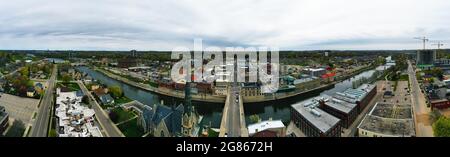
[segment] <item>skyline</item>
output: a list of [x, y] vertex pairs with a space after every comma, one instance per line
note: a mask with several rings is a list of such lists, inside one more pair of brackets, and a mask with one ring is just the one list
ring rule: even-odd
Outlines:
[[[320, 0], [284, 1], [234, 1], [230, 2], [220, 1], [166, 1], [162, 2], [152, 1], [143, 2], [135, 0], [124, 2], [112, 0], [103, 0], [95, 2], [84, 0], [75, 2], [65, 1], [46, 0], [42, 2], [30, 2], [23, 0], [12, 2], [4, 2], [0, 9], [0, 49], [73, 50], [128, 50], [135, 49], [141, 51], [169, 51], [173, 48], [181, 46], [192, 48], [194, 38], [202, 38], [204, 47], [211, 46], [226, 47], [231, 46], [254, 47], [263, 46], [278, 47], [282, 50], [391, 50], [418, 49], [422, 47], [421, 41], [412, 39], [417, 36], [426, 36], [433, 41], [442, 41], [448, 44], [450, 32], [448, 28], [450, 22], [445, 19], [450, 19], [450, 2], [443, 0], [437, 0], [432, 3], [419, 0], [412, 1], [401, 0], [393, 2], [385, 0], [377, 1], [366, 1], [348, 0], [337, 2], [327, 2]], [[434, 48], [429, 42], [426, 48]]]

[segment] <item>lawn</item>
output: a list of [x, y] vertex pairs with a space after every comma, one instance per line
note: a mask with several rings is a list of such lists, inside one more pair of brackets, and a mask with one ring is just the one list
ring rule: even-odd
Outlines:
[[112, 118], [112, 121], [115, 123], [119, 123], [130, 119], [134, 117], [136, 115], [132, 113], [133, 112], [123, 110], [123, 109], [119, 107], [114, 109], [110, 112], [112, 112], [116, 113], [117, 117], [118, 118]]
[[406, 75], [401, 75], [398, 80], [401, 81], [409, 81], [409, 75], [404, 74]]
[[219, 132], [216, 132], [211, 129], [208, 129], [208, 137], [219, 137]]
[[82, 89], [78, 86], [78, 85], [77, 83], [58, 83], [57, 86], [60, 87], [66, 87], [70, 89], [72, 91], [78, 91]]
[[132, 120], [127, 122], [120, 125], [118, 125], [118, 127], [126, 137], [141, 137], [145, 134], [144, 133], [143, 129], [139, 126], [138, 126], [137, 122], [137, 118], [136, 118]]
[[127, 97], [124, 96], [120, 98], [114, 100], [115, 104], [119, 105], [122, 104], [127, 103], [132, 101], [132, 99], [130, 99]]

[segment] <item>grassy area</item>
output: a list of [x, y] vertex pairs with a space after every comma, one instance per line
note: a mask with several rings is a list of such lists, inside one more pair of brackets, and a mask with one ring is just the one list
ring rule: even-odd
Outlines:
[[115, 123], [119, 123], [130, 119], [134, 117], [136, 115], [130, 111], [126, 111], [119, 107], [114, 109], [110, 112], [114, 112], [116, 116], [117, 117], [111, 117], [111, 120]]
[[211, 129], [208, 129], [208, 137], [219, 137], [219, 132], [216, 132]]
[[127, 98], [129, 97], [122, 96], [124, 97], [119, 98], [114, 100], [115, 104], [119, 105], [122, 104], [127, 103], [132, 101], [134, 100]]
[[140, 137], [144, 135], [144, 131], [143, 130], [140, 126], [138, 126], [137, 122], [137, 118], [136, 118], [132, 120], [127, 122], [120, 125], [118, 125], [118, 127], [126, 137]]
[[58, 82], [57, 87], [66, 87], [70, 89], [72, 91], [77, 91], [82, 89], [78, 86], [78, 85], [77, 83], [59, 83]]
[[409, 75], [405, 74], [403, 75], [401, 75], [398, 80], [399, 81], [409, 81]]

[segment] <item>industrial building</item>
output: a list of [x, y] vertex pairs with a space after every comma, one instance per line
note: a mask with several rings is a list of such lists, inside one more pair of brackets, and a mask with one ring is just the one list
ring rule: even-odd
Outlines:
[[325, 96], [326, 98], [320, 101], [320, 103], [319, 108], [332, 115], [340, 119], [341, 119], [341, 121], [342, 127], [347, 128], [352, 124], [358, 115], [357, 106], [357, 104], [347, 102], [333, 97]]
[[357, 128], [358, 128], [358, 135], [361, 137], [411, 137], [415, 136], [415, 130], [412, 109], [410, 104], [398, 104], [382, 103], [378, 102], [375, 106], [364, 118]]
[[341, 137], [341, 120], [326, 112], [317, 107], [322, 99], [325, 99], [322, 97], [316, 97], [311, 99], [310, 99], [300, 103], [292, 105], [291, 112], [291, 120], [306, 136], [313, 137]]
[[337, 92], [334, 96], [335, 98], [351, 103], [357, 104], [357, 109], [358, 113], [362, 113], [361, 112], [370, 102], [376, 94], [377, 90], [376, 89], [376, 85], [366, 84], [362, 85], [356, 89], [350, 88], [346, 90], [343, 92]]

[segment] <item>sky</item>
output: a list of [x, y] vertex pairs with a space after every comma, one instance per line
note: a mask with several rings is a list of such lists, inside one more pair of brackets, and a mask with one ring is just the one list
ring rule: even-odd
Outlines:
[[417, 49], [422, 47], [421, 41], [412, 38], [425, 36], [430, 39], [427, 48], [436, 48], [432, 42], [442, 41], [446, 44], [442, 48], [447, 48], [450, 43], [450, 1], [444, 0], [296, 0], [142, 0], [0, 0], [0, 49], [76, 50], [170, 50], [182, 46], [192, 49], [195, 39], [202, 39], [204, 47], [210, 46], [225, 47], [277, 47], [282, 50], [382, 50]]

